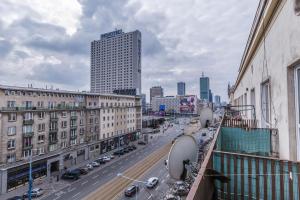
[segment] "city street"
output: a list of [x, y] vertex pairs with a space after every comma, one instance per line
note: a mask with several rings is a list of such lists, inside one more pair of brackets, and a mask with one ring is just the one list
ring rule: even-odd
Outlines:
[[85, 197], [109, 181], [116, 177], [118, 173], [122, 173], [147, 156], [165, 145], [171, 142], [173, 138], [180, 133], [180, 129], [175, 125], [169, 128], [165, 133], [158, 137], [153, 139], [145, 148], [138, 149], [127, 156], [127, 155], [122, 156], [119, 160], [104, 167], [100, 169], [96, 169], [91, 173], [87, 175], [81, 177], [79, 180], [72, 182], [67, 186], [59, 191], [55, 191], [51, 194], [47, 196], [42, 197], [41, 199], [50, 200], [57, 200], [61, 199], [65, 200], [72, 199], [72, 200], [81, 199]]

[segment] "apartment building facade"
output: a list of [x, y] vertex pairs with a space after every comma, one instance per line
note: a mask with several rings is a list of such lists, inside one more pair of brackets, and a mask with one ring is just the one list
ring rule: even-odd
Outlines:
[[96, 40], [91, 43], [91, 69], [90, 73], [91, 80], [90, 84], [91, 88], [91, 92], [100, 93], [112, 93], [116, 90], [131, 89], [135, 89], [137, 95], [141, 94], [141, 32], [137, 30], [131, 32], [125, 33], [121, 30], [117, 30], [112, 32], [101, 34], [100, 40]]
[[279, 153], [281, 159], [294, 160], [300, 161], [300, 125], [299, 116], [300, 100], [299, 95], [300, 81], [300, 18], [299, 14], [300, 0], [261, 0], [258, 7], [241, 63], [237, 79], [233, 90], [230, 90], [231, 102], [233, 105], [242, 106], [251, 105], [256, 109], [250, 110], [245, 109], [243, 112], [243, 118], [257, 119], [259, 127], [278, 129], [279, 139]]
[[56, 173], [62, 173], [63, 169], [84, 160], [98, 157], [101, 154], [112, 150], [131, 141], [136, 140], [141, 130], [141, 108], [140, 97], [135, 96], [113, 95], [103, 95], [94, 93], [78, 92], [43, 89], [18, 87], [4, 86], [0, 86], [0, 194], [17, 186], [26, 182], [28, 177], [28, 158], [32, 153], [33, 163], [33, 177], [50, 176]]

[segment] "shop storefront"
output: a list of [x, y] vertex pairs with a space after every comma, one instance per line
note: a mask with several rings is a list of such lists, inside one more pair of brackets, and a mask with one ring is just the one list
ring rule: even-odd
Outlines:
[[[7, 190], [9, 191], [13, 189], [18, 186], [23, 185], [28, 182], [29, 178], [29, 164], [25, 164], [11, 169], [8, 169], [7, 174]], [[37, 161], [32, 163], [32, 175], [33, 179], [34, 179], [48, 175], [47, 174], [47, 160], [40, 160], [42, 161]]]

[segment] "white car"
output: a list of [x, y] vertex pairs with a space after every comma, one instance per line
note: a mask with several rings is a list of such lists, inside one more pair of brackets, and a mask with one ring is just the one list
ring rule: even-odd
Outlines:
[[146, 184], [146, 187], [149, 188], [153, 188], [158, 184], [159, 180], [157, 177], [152, 177], [150, 178], [149, 178]]
[[[38, 197], [39, 197], [44, 194], [44, 193], [43, 189], [39, 188], [34, 188], [33, 190], [32, 188], [31, 195], [31, 196], [35, 198]], [[28, 192], [27, 192], [25, 193], [24, 193], [23, 197], [28, 198]]]
[[101, 165], [99, 163], [94, 161], [95, 162], [93, 162], [90, 164], [94, 167], [99, 167]]
[[106, 162], [111, 160], [112, 159], [108, 156], [104, 156], [103, 158], [104, 162], [105, 160]]
[[116, 157], [113, 155], [108, 156], [111, 158], [109, 159], [114, 159]]
[[87, 170], [92, 170], [93, 168], [94, 167], [90, 164], [88, 164], [85, 166], [89, 169]]

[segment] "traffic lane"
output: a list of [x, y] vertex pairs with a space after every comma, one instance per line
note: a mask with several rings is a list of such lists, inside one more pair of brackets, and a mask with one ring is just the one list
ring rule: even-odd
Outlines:
[[[176, 135], [172, 134], [169, 136], [163, 137], [159, 140], [157, 140], [136, 152], [133, 153], [134, 156], [131, 155], [131, 160], [127, 157], [121, 160], [103, 168], [98, 171], [98, 177], [94, 176], [94, 174], [88, 175], [73, 183], [68, 187], [61, 190], [56, 193], [49, 196], [43, 199], [49, 200], [56, 199], [54, 200], [62, 199], [66, 200], [67, 199], [71, 199], [73, 200], [82, 198], [111, 179], [115, 177], [117, 173], [121, 172], [126, 170], [138, 161], [153, 152], [158, 148], [163, 145], [169, 142]], [[171, 133], [175, 131], [171, 129], [167, 131]]]
[[[165, 157], [152, 167], [149, 172], [148, 172], [140, 178], [139, 177], [139, 181], [144, 182], [144, 183], [138, 183], [139, 189], [140, 189], [137, 195], [138, 196], [134, 195], [131, 197], [125, 197], [124, 193], [119, 195], [119, 200], [135, 200], [133, 199], [146, 200], [152, 199], [154, 200], [158, 199], [162, 199], [164, 195], [164, 191], [167, 191], [169, 187], [168, 186], [167, 184], [168, 172], [164, 164], [164, 160], [168, 157], [166, 155]], [[159, 182], [157, 186], [151, 189], [148, 189], [145, 185], [145, 182], [151, 177], [157, 177], [159, 178]], [[136, 183], [131, 183], [134, 184], [138, 184]]]

